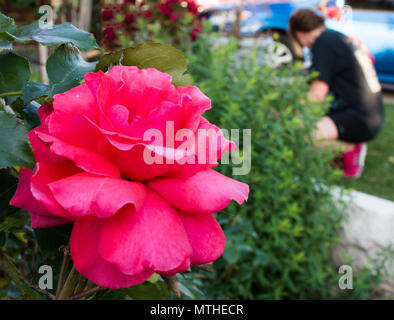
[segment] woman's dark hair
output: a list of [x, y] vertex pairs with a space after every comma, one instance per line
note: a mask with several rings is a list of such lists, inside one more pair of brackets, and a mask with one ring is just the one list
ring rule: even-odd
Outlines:
[[311, 31], [325, 25], [324, 24], [324, 18], [316, 13], [310, 9], [301, 9], [294, 12], [291, 16], [289, 22], [289, 30], [291, 35], [296, 39], [295, 31], [307, 32]]

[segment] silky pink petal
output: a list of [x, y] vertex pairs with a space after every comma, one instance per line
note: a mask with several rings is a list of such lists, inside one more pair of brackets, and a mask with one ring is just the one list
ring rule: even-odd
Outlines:
[[48, 130], [49, 134], [73, 145], [81, 147], [92, 151], [96, 151], [98, 142], [102, 137], [103, 135], [93, 123], [84, 115], [79, 114], [77, 115], [60, 112], [55, 112], [50, 116], [48, 118]]
[[115, 81], [112, 77], [106, 74], [101, 71], [94, 73], [87, 73], [84, 78], [86, 83], [92, 94], [96, 99], [96, 104], [97, 102], [98, 109], [105, 113], [108, 107], [113, 106], [111, 105], [116, 104], [117, 92], [120, 82]]
[[191, 259], [189, 258], [182, 263], [182, 264], [175, 268], [171, 270], [167, 271], [164, 272], [164, 271], [159, 272], [159, 274], [168, 276], [178, 274], [176, 273], [181, 273], [186, 271], [186, 270], [190, 268], [191, 263]]
[[40, 162], [36, 164], [35, 171], [31, 178], [31, 184], [30, 186], [31, 192], [34, 198], [45, 206], [48, 210], [48, 211], [54, 215], [65, 218], [71, 220], [76, 220], [65, 210], [64, 210], [54, 198], [48, 186], [49, 183], [62, 179], [66, 177], [81, 172], [76, 167], [53, 163], [47, 162]]
[[217, 161], [222, 158], [225, 153], [235, 150], [236, 146], [232, 141], [226, 139], [221, 129], [207, 121], [204, 117], [200, 117], [200, 121], [199, 126], [195, 135], [194, 151], [198, 159], [197, 161], [202, 165], [206, 164], [206, 167], [215, 167], [218, 163]]
[[31, 219], [31, 228], [43, 228], [61, 225], [70, 222], [70, 221], [56, 216], [49, 212], [46, 206], [45, 206], [34, 198], [31, 192], [30, 185], [31, 187], [31, 179], [33, 172], [32, 170], [22, 168], [20, 171], [20, 176], [18, 186], [16, 192], [10, 202], [10, 205], [18, 207], [26, 210], [30, 213]]
[[248, 185], [227, 177], [219, 173], [212, 169], [198, 171], [195, 175], [185, 179], [156, 179], [147, 181], [147, 185], [162, 196], [165, 199], [179, 210], [194, 213], [211, 213], [219, 211], [225, 208], [231, 200], [235, 200], [239, 204], [247, 200], [249, 191]]
[[78, 222], [74, 223], [70, 241], [70, 250], [74, 265], [77, 271], [99, 286], [114, 289], [125, 288], [142, 283], [150, 277], [155, 272], [152, 270], [144, 269], [137, 273], [132, 275], [128, 275], [121, 272], [116, 265], [103, 259], [98, 250], [99, 239], [101, 238], [101, 227], [103, 222], [99, 219], [89, 222]]
[[[175, 159], [172, 153], [160, 155], [153, 151], [155, 149], [146, 146], [145, 144], [139, 143], [132, 144], [123, 142], [114, 137], [106, 137], [108, 138], [99, 142], [99, 152], [116, 164], [120, 171], [122, 176], [134, 181], [143, 181], [161, 176], [173, 171], [178, 172], [181, 177], [188, 177], [196, 173], [199, 169], [199, 165], [180, 164], [176, 161], [171, 161], [167, 159]], [[144, 152], [150, 152], [152, 159], [155, 157], [158, 163], [147, 161], [144, 157]]]
[[188, 238], [193, 250], [191, 258], [191, 263], [194, 265], [205, 264], [216, 260], [222, 255], [225, 247], [225, 234], [213, 215], [214, 214], [194, 214], [182, 212], [181, 211], [180, 216], [185, 228]]
[[177, 211], [155, 193], [149, 190], [144, 205], [141, 210], [135, 211], [128, 207], [126, 207], [113, 217], [107, 220], [102, 226], [102, 231], [100, 241], [100, 253], [106, 260], [116, 264], [123, 273], [131, 275], [140, 273], [145, 269], [150, 269], [159, 272], [168, 272], [181, 266], [185, 266], [185, 260], [189, 259], [192, 252], [186, 233]]
[[97, 109], [96, 100], [90, 91], [86, 84], [82, 84], [64, 93], [54, 95], [53, 107], [55, 111], [59, 111], [64, 113], [77, 115], [78, 114], [86, 116], [96, 122], [98, 116]]
[[125, 71], [121, 74], [121, 78], [124, 84], [118, 89], [117, 102], [125, 106], [130, 110], [131, 118], [134, 118], [137, 114], [141, 117], [145, 117], [159, 105], [163, 101], [167, 101], [176, 104], [180, 102], [179, 96], [174, 87], [171, 83], [172, 77], [155, 69], [150, 68], [148, 69]]
[[135, 66], [130, 66], [114, 65], [107, 73], [107, 75], [111, 76], [115, 81], [121, 81], [122, 75], [124, 72], [131, 73], [137, 73], [139, 69]]
[[75, 146], [60, 140], [58, 138], [42, 133], [38, 132], [37, 136], [43, 141], [50, 144], [50, 150], [57, 155], [61, 156], [73, 161], [78, 167], [90, 173], [99, 175], [117, 177], [121, 177], [118, 168], [110, 161], [105, 158], [99, 154], [83, 148]]
[[[187, 119], [185, 127], [194, 131], [198, 128], [200, 121], [200, 115], [211, 108], [211, 100], [196, 87], [194, 86], [190, 86], [186, 87], [177, 87], [176, 89], [184, 101], [183, 106], [187, 115]], [[187, 99], [184, 98], [187, 97]]]
[[176, 132], [183, 127], [185, 119], [185, 114], [184, 109], [180, 106], [168, 101], [164, 101], [146, 117], [142, 117], [137, 115], [132, 122], [129, 128], [123, 131], [125, 133], [133, 137], [143, 138], [145, 133], [149, 130], [157, 130], [157, 133], [160, 133], [163, 138], [164, 145], [166, 146], [166, 138], [169, 138], [172, 144], [174, 144]]
[[33, 154], [36, 161], [36, 162], [40, 162], [43, 161], [48, 162], [67, 163], [69, 160], [63, 158], [57, 155], [50, 151], [46, 144], [44, 144], [41, 140], [37, 138], [36, 133], [38, 132], [37, 128], [32, 130], [28, 133], [28, 137], [33, 150]]
[[54, 110], [52, 106], [53, 105], [43, 104], [39, 107], [38, 111], [38, 115], [40, 119], [42, 125], [44, 125], [46, 122], [47, 117], [51, 114]]
[[129, 116], [130, 114], [128, 109], [124, 106], [117, 104], [108, 108], [107, 115], [113, 126], [121, 131], [123, 128], [128, 126], [129, 124]]
[[31, 213], [30, 212], [31, 220], [31, 225], [30, 225], [32, 229], [53, 227], [63, 225], [67, 223], [70, 223], [70, 221], [62, 218], [60, 218], [53, 216], [51, 217], [47, 216], [43, 216]]
[[107, 218], [117, 213], [118, 210], [128, 204], [132, 205], [135, 209], [139, 210], [143, 205], [146, 195], [146, 188], [143, 184], [120, 179], [97, 176], [87, 173], [80, 173], [49, 184], [49, 187], [54, 197], [70, 214], [78, 216], [95, 215], [100, 218]]
[[43, 204], [35, 199], [32, 194], [30, 189], [31, 183], [31, 179], [33, 171], [29, 169], [20, 168], [20, 176], [16, 192], [15, 193], [10, 202], [10, 205], [24, 209], [31, 213], [48, 216], [53, 216]]

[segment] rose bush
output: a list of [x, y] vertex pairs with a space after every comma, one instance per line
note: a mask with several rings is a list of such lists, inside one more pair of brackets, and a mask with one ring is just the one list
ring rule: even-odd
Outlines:
[[[155, 69], [140, 69], [136, 67], [114, 66], [109, 72], [86, 73], [84, 83], [64, 93], [55, 95], [52, 105], [44, 104], [39, 108], [40, 126], [32, 130], [28, 134], [36, 162], [35, 169], [21, 169], [18, 188], [10, 204], [30, 211], [32, 228], [44, 228], [74, 222], [70, 243], [70, 249], [75, 267], [81, 274], [100, 286], [111, 288], [127, 287], [144, 282], [155, 272], [164, 275], [172, 275], [187, 270], [190, 266], [208, 263], [217, 259], [224, 252], [225, 236], [213, 213], [220, 211], [233, 199], [240, 204], [247, 199], [249, 190], [248, 185], [229, 178], [213, 170], [224, 153], [232, 150], [235, 144], [225, 139], [220, 129], [208, 122], [201, 114], [212, 107], [209, 99], [195, 86], [176, 87], [171, 83], [172, 77]], [[172, 123], [176, 133], [186, 129], [195, 134], [184, 141], [171, 141], [167, 137], [167, 123]], [[144, 134], [151, 129], [161, 132], [165, 138], [163, 145], [155, 141], [146, 141]], [[214, 144], [207, 144], [199, 135], [206, 129], [216, 133]], [[146, 150], [160, 162], [150, 164], [146, 162]], [[208, 159], [214, 157], [214, 162], [200, 161], [202, 152]], [[178, 148], [187, 145], [187, 151]]]

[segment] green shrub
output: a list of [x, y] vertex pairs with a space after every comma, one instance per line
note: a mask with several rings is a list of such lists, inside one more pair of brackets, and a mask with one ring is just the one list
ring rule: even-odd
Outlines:
[[[223, 257], [214, 263], [215, 272], [210, 276], [200, 274], [204, 281], [204, 291], [212, 298], [271, 299], [316, 299], [333, 297], [338, 286], [338, 267], [331, 263], [330, 252], [338, 241], [342, 215], [337, 205], [330, 195], [330, 187], [342, 173], [332, 169], [329, 164], [334, 155], [327, 149], [316, 149], [313, 145], [311, 136], [315, 123], [327, 111], [328, 101], [323, 104], [311, 103], [303, 104], [311, 77], [297, 65], [279, 69], [259, 65], [256, 61], [256, 51], [241, 57], [234, 42], [209, 50], [205, 49], [209, 41], [205, 40], [194, 45], [194, 53], [189, 58], [191, 70], [197, 84], [212, 100], [213, 107], [207, 114], [208, 119], [227, 129], [251, 129], [252, 136], [251, 157], [251, 170], [249, 174], [236, 178], [249, 184], [251, 189], [248, 203], [241, 207], [231, 206], [223, 213], [218, 213], [228, 239]], [[350, 298], [364, 297], [370, 290], [370, 286], [363, 286], [363, 290]], [[233, 165], [222, 165], [219, 170], [230, 176]], [[242, 137], [238, 150], [243, 151]]]

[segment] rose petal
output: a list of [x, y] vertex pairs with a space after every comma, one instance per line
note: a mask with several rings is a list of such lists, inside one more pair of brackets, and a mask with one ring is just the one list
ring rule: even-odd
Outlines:
[[38, 112], [38, 114], [42, 125], [46, 124], [46, 120], [47, 118], [54, 110], [52, 106], [53, 105], [43, 104], [39, 107]]
[[56, 154], [56, 155], [61, 156], [73, 161], [78, 167], [90, 173], [99, 175], [117, 177], [121, 177], [118, 169], [115, 165], [105, 158], [99, 154], [83, 148], [75, 146], [60, 140], [57, 138], [43, 133], [37, 132], [37, 136], [43, 141], [50, 144], [50, 150]]
[[75, 220], [67, 211], [62, 208], [54, 198], [48, 186], [48, 184], [54, 181], [62, 179], [66, 177], [81, 172], [76, 167], [63, 165], [47, 162], [40, 162], [36, 164], [35, 171], [31, 178], [31, 192], [33, 196], [36, 200], [44, 205], [48, 210], [51, 214], [58, 216], [71, 220]]
[[30, 225], [32, 229], [53, 227], [63, 225], [67, 223], [70, 223], [70, 221], [62, 218], [58, 218], [53, 216], [51, 217], [47, 216], [43, 216], [31, 213], [30, 212], [31, 220], [31, 225]]
[[99, 240], [101, 236], [100, 233], [101, 220], [95, 220], [90, 222], [78, 222], [74, 223], [70, 241], [70, 250], [76, 270], [84, 276], [99, 286], [114, 289], [125, 288], [142, 283], [150, 277], [155, 272], [152, 270], [144, 269], [140, 272], [133, 275], [126, 275], [119, 270], [116, 265], [107, 261], [99, 254], [98, 249]]
[[[134, 181], [143, 181], [161, 176], [173, 171], [176, 171], [181, 177], [188, 177], [196, 173], [199, 169], [199, 165], [180, 164], [176, 161], [170, 161], [171, 159], [175, 159], [176, 154], [168, 153], [167, 152], [163, 158], [163, 148], [148, 147], [142, 143], [137, 143], [133, 144], [120, 140], [115, 137], [107, 137], [107, 139], [103, 139], [99, 144], [99, 152], [116, 164], [120, 171], [122, 176]], [[145, 152], [151, 155], [147, 161]], [[157, 162], [152, 161], [157, 160]]]
[[213, 214], [194, 214], [182, 212], [181, 211], [180, 216], [184, 225], [188, 238], [193, 250], [191, 258], [191, 263], [194, 265], [205, 264], [216, 260], [222, 255], [225, 247], [225, 236], [223, 231]]
[[125, 83], [118, 90], [117, 103], [121, 104], [127, 107], [130, 111], [132, 120], [137, 115], [145, 117], [163, 101], [167, 101], [176, 104], [180, 102], [178, 93], [176, 92], [175, 88], [171, 83], [172, 77], [169, 75], [152, 68], [137, 70], [139, 69], [130, 70], [125, 70], [121, 75], [122, 82]]
[[195, 135], [195, 144], [194, 142], [195, 149], [194, 151], [197, 157], [198, 164], [204, 165], [211, 168], [216, 166], [218, 163], [217, 161], [222, 158], [225, 153], [235, 150], [236, 146], [233, 142], [225, 138], [222, 130], [216, 126], [212, 124], [204, 118], [200, 116], [200, 121], [199, 126]]
[[185, 179], [156, 179], [147, 181], [147, 185], [162, 196], [165, 199], [179, 210], [194, 213], [211, 213], [219, 211], [226, 207], [232, 199], [240, 204], [248, 198], [249, 189], [248, 185], [227, 177], [219, 173], [212, 169], [198, 171], [195, 175]]
[[123, 131], [124, 133], [133, 137], [143, 138], [147, 130], [157, 130], [157, 133], [161, 133], [163, 142], [167, 145], [166, 140], [169, 139], [172, 144], [174, 144], [175, 138], [175, 134], [179, 129], [183, 128], [185, 116], [184, 109], [179, 105], [167, 101], [163, 101], [148, 115], [146, 117], [136, 116], [129, 127]]
[[187, 116], [187, 120], [185, 126], [185, 128], [191, 129], [193, 132], [197, 129], [200, 122], [200, 115], [211, 108], [211, 100], [196, 87], [194, 86], [189, 86], [187, 87], [177, 87], [176, 89], [184, 101], [182, 104], [185, 110]]
[[151, 269], [157, 272], [167, 272], [185, 265], [185, 260], [189, 259], [192, 252], [182, 222], [179, 217], [178, 212], [156, 194], [148, 189], [148, 193], [144, 205], [140, 211], [134, 211], [130, 208], [126, 207], [116, 215], [109, 219], [103, 224], [100, 242], [100, 253], [106, 260], [116, 264], [123, 273], [132, 275], [140, 272], [146, 269]]
[[48, 210], [42, 203], [37, 201], [33, 196], [30, 189], [31, 183], [31, 179], [33, 171], [29, 169], [20, 168], [20, 176], [16, 192], [10, 201], [10, 205], [24, 209], [31, 213], [48, 216], [53, 216]]
[[54, 197], [63, 208], [73, 215], [78, 216], [95, 215], [100, 218], [107, 218], [115, 214], [121, 208], [128, 204], [133, 205], [135, 209], [139, 210], [143, 205], [146, 195], [146, 187], [142, 184], [137, 182], [133, 182], [121, 179], [109, 178], [94, 175], [87, 173], [80, 173], [49, 184], [49, 187]]
[[51, 213], [48, 210], [44, 205], [36, 200], [33, 196], [31, 192], [31, 179], [33, 172], [32, 170], [22, 168], [20, 171], [20, 176], [18, 186], [16, 191], [13, 197], [10, 202], [10, 205], [18, 207], [26, 210], [30, 213], [31, 219], [31, 228], [43, 228], [61, 225], [70, 222], [68, 220], [55, 216]]
[[68, 114], [61, 112], [54, 112], [48, 119], [48, 130], [49, 134], [73, 145], [96, 152], [98, 141], [102, 138], [103, 134], [92, 123], [85, 115], [77, 114], [79, 115]]
[[57, 155], [50, 151], [46, 144], [43, 143], [37, 136], [37, 132], [42, 131], [40, 130], [41, 126], [35, 129], [31, 130], [28, 134], [28, 137], [33, 150], [33, 154], [36, 161], [37, 162], [42, 162], [40, 161], [48, 162], [67, 163], [69, 160], [63, 158]]
[[82, 84], [64, 93], [54, 95], [53, 107], [55, 111], [59, 111], [64, 113], [77, 115], [78, 114], [86, 116], [96, 122], [98, 116], [97, 109], [96, 100], [86, 84]]

